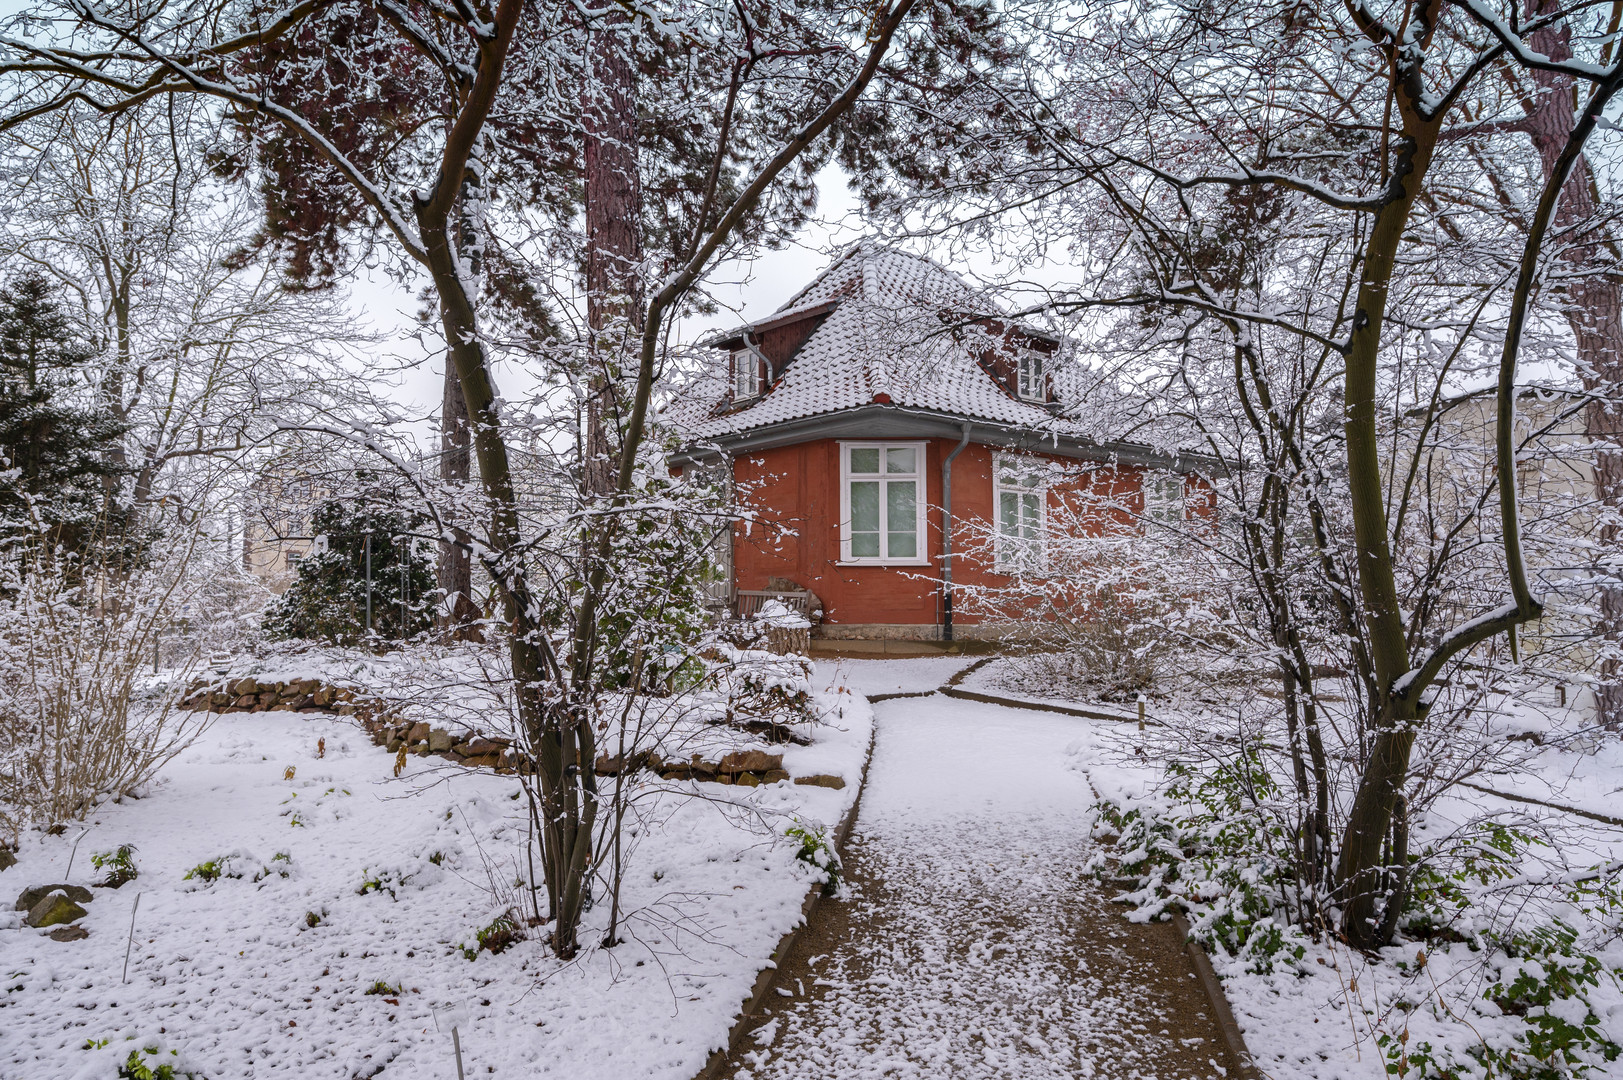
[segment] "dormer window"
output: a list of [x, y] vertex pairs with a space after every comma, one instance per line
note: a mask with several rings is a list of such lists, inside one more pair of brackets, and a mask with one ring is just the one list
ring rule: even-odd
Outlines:
[[761, 366], [758, 354], [747, 348], [733, 350], [731, 357], [735, 401], [744, 401], [758, 396], [761, 391]]
[[1020, 350], [1017, 360], [1017, 392], [1020, 399], [1036, 402], [1043, 402], [1047, 400], [1046, 384], [1044, 376], [1044, 354], [1035, 349], [1027, 347]]

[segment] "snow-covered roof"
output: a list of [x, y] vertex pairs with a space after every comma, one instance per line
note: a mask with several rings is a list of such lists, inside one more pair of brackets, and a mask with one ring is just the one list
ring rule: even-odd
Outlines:
[[[810, 315], [834, 305], [761, 400], [731, 411], [725, 354], [719, 355], [709, 374], [672, 406], [672, 416], [695, 441], [710, 440], [766, 426], [880, 403], [1017, 427], [1068, 431], [1072, 423], [1044, 406], [1017, 398], [999, 385], [976, 358], [990, 350], [1008, 347], [997, 334], [966, 319], [984, 317], [1008, 321], [1001, 303], [932, 260], [867, 240], [843, 250], [834, 262], [761, 324], [785, 324], [802, 312]], [[716, 345], [755, 329], [750, 325], [710, 339]], [[1062, 399], [1066, 385], [1076, 382], [1062, 377], [1054, 381], [1062, 396], [1060, 414], [1074, 403]], [[1048, 339], [1048, 334], [1021, 326], [1024, 334]]]

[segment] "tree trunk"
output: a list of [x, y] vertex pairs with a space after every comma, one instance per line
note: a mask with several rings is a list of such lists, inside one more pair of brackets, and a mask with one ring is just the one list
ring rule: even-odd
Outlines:
[[[1568, 234], [1568, 248], [1563, 255], [1573, 276], [1563, 290], [1562, 310], [1575, 339], [1579, 375], [1586, 390], [1597, 397], [1586, 407], [1586, 431], [1592, 442], [1618, 447], [1597, 453], [1594, 471], [1595, 498], [1614, 514], [1623, 512], [1623, 409], [1616, 400], [1623, 389], [1623, 293], [1618, 278], [1590, 268], [1600, 263], [1608, 238], [1598, 230], [1573, 240], [1571, 234], [1593, 219], [1597, 209], [1593, 175], [1585, 158], [1580, 157], [1563, 187], [1553, 223], [1557, 230]], [[1541, 160], [1545, 182], [1549, 181], [1575, 122], [1573, 79], [1539, 69], [1530, 73], [1539, 93], [1524, 102], [1527, 130]], [[1596, 688], [1598, 721], [1609, 730], [1623, 730], [1623, 667], [1617, 654], [1623, 651], [1623, 586], [1612, 584], [1601, 588], [1599, 632], [1607, 647], [1600, 666], [1601, 685]], [[1542, 27], [1530, 36], [1531, 47], [1557, 61], [1572, 59], [1571, 27], [1563, 22]], [[1599, 536], [1603, 553], [1614, 549], [1619, 539], [1618, 528], [1607, 522]], [[1529, 0], [1529, 16], [1542, 15], [1555, 6], [1547, 0]]]
[[[542, 854], [554, 914], [553, 951], [564, 959], [574, 956], [587, 860], [597, 808], [592, 731], [578, 732], [556, 697], [544, 694], [544, 685], [559, 686], [562, 676], [548, 651], [546, 630], [533, 619], [541, 608], [518, 567], [491, 574], [502, 601], [518, 714], [534, 754], [541, 795]], [[491, 510], [489, 548], [507, 559], [519, 550], [521, 532], [510, 461], [495, 407], [495, 395], [473, 299], [468, 294], [446, 223], [418, 212], [428, 269], [434, 281], [451, 368], [455, 371], [467, 409], [472, 457], [477, 461], [482, 490]]]
[[608, 495], [615, 490], [618, 439], [611, 437], [609, 425], [619, 426], [618, 388], [628, 349], [639, 343], [643, 310], [641, 208], [633, 25], [627, 12], [611, 7], [588, 37], [589, 75], [582, 94], [582, 115], [586, 240], [585, 286], [592, 361], [583, 442], [583, 485], [590, 495]]
[[[480, 613], [472, 600], [471, 556], [467, 545], [468, 535], [460, 529], [453, 529], [454, 541], [440, 542], [437, 570], [437, 585], [442, 594], [441, 626], [457, 636], [464, 636], [466, 625], [478, 618]], [[462, 487], [470, 478], [470, 438], [467, 408], [453, 362], [448, 355], [443, 389], [440, 440], [440, 478], [449, 487]]]
[[1394, 574], [1378, 427], [1377, 382], [1387, 292], [1404, 231], [1431, 161], [1441, 120], [1423, 120], [1408, 95], [1410, 73], [1399, 69], [1392, 76], [1402, 129], [1392, 136], [1395, 151], [1384, 204], [1377, 214], [1365, 247], [1363, 272], [1346, 353], [1344, 424], [1348, 472], [1347, 476], [1357, 552], [1358, 577], [1378, 698], [1369, 704], [1374, 747], [1362, 775], [1344, 832], [1336, 872], [1336, 888], [1343, 905], [1341, 931], [1354, 946], [1378, 945], [1379, 927], [1375, 920], [1382, 853], [1397, 798], [1406, 779], [1418, 719], [1418, 697], [1393, 693], [1396, 683], [1409, 667], [1407, 632]]

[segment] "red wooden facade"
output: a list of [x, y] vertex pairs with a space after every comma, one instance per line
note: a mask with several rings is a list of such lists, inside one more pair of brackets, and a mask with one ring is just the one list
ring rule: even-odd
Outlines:
[[[841, 558], [841, 444], [850, 440], [826, 438], [744, 454], [733, 460], [734, 481], [742, 503], [753, 511], [753, 520], [735, 527], [732, 554], [735, 588], [753, 590], [781, 587], [784, 580], [817, 594], [824, 607], [822, 636], [937, 638], [943, 621], [942, 540], [942, 461], [958, 447], [956, 439], [926, 438], [926, 565], [857, 564]], [[1000, 448], [971, 442], [953, 460], [954, 582], [961, 587], [1005, 584], [1009, 578], [992, 567], [984, 541], [995, 527], [993, 461]], [[1058, 455], [1032, 453], [1033, 458], [1057, 463], [1076, 479], [1051, 486], [1044, 495], [1051, 510], [1081, 490], [1125, 509], [1114, 525], [1132, 528], [1133, 516], [1143, 512], [1144, 466], [1089, 463]], [[981, 617], [960, 611], [953, 620], [960, 637], [973, 637]], [[1193, 476], [1184, 479], [1191, 503], [1204, 500], [1205, 482]]]

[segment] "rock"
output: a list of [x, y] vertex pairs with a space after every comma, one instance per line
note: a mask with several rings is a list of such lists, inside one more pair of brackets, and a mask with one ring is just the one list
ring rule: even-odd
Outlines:
[[54, 892], [64, 893], [69, 899], [81, 903], [90, 903], [94, 898], [93, 893], [87, 888], [81, 886], [64, 884], [53, 884], [39, 886], [23, 890], [14, 906], [14, 910], [29, 911], [42, 899]]
[[605, 753], [597, 758], [595, 764], [595, 772], [601, 776], [617, 776], [623, 771], [635, 771], [642, 763], [637, 755], [632, 756], [629, 770], [626, 770], [626, 764], [620, 755], [611, 756]]
[[397, 737], [390, 737], [384, 744], [385, 749], [390, 753], [397, 753], [403, 744], [401, 740]]
[[752, 787], [758, 787], [761, 783], [761, 776], [753, 772], [742, 772], [737, 775], [735, 783], [739, 786]]
[[429, 740], [431, 728], [426, 722], [418, 722], [411, 726], [406, 736], [406, 741], [410, 746]]
[[88, 930], [78, 925], [67, 925], [58, 927], [50, 932], [49, 936], [53, 941], [65, 942], [84, 939], [90, 936]]
[[24, 923], [31, 927], [40, 928], [71, 923], [87, 914], [86, 910], [61, 892], [54, 892], [39, 900], [29, 911]]
[[284, 706], [288, 708], [297, 710], [307, 708], [313, 704], [313, 699], [311, 695], [305, 694], [284, 701]]
[[795, 785], [813, 786], [838, 790], [843, 789], [846, 785], [842, 777], [824, 774], [804, 776], [794, 778]]
[[455, 742], [451, 735], [442, 729], [432, 729], [428, 736], [430, 753], [441, 753], [451, 750]]
[[506, 748], [506, 744], [482, 737], [477, 735], [468, 741], [468, 753], [473, 756], [489, 754], [498, 754]]
[[723, 757], [717, 769], [723, 773], [735, 773], [751, 772], [763, 773], [782, 768], [782, 754], [773, 755], [757, 750], [731, 752]]
[[769, 770], [762, 775], [761, 783], [769, 785], [790, 779], [790, 775], [786, 770], [780, 769]]
[[265, 691], [258, 694], [257, 701], [261, 707], [268, 709], [274, 706], [278, 701], [278, 696], [276, 692], [272, 691]]
[[230, 689], [237, 697], [256, 695], [259, 691], [259, 685], [253, 677], [247, 677], [233, 684]]
[[500, 763], [499, 755], [493, 753], [480, 755], [464, 755], [463, 763], [470, 767], [478, 767], [497, 768]]
[[15, 854], [8, 849], [0, 847], [0, 873], [15, 865], [17, 861]]
[[329, 688], [321, 687], [312, 692], [312, 701], [316, 706], [324, 708], [330, 706], [333, 701], [333, 693]]

